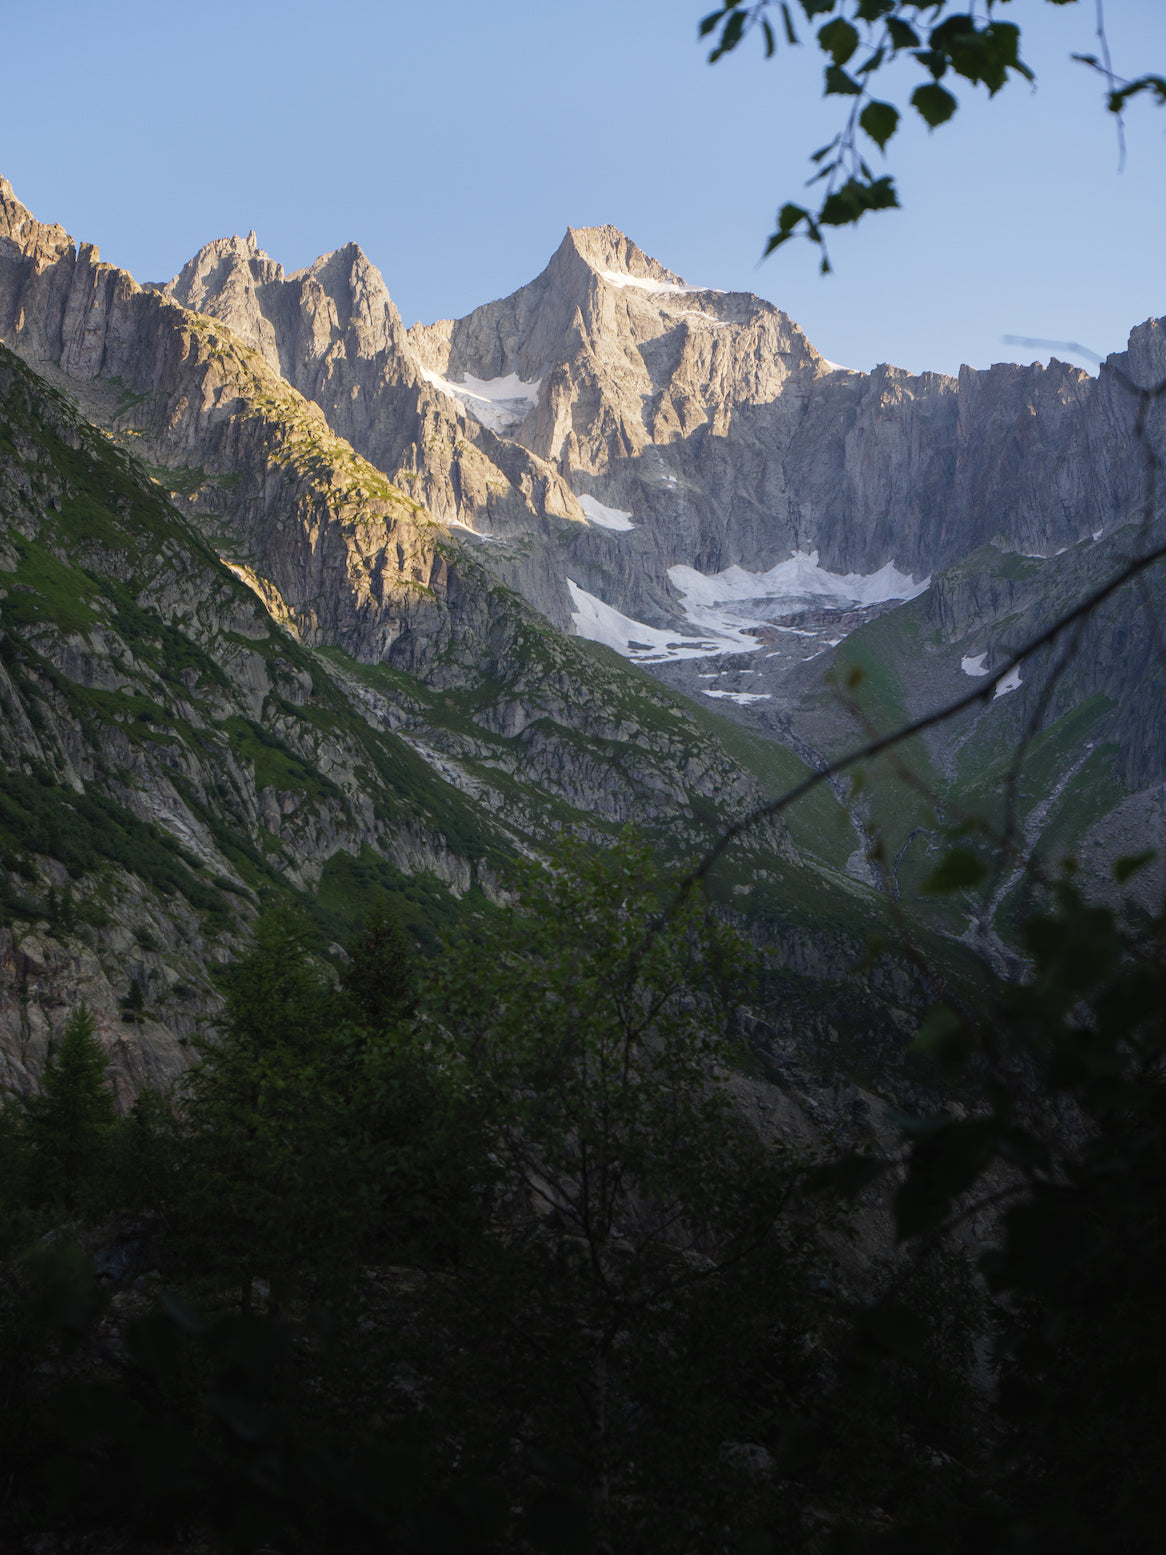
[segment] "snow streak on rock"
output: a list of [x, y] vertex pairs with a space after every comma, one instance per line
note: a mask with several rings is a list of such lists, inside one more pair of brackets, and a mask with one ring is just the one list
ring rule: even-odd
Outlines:
[[633, 513], [608, 506], [589, 494], [585, 494], [579, 497], [580, 504], [589, 522], [609, 530], [623, 532], [629, 531], [637, 527], [631, 522]]
[[1006, 694], [1019, 688], [1022, 684], [1019, 666], [1013, 668], [996, 686], [994, 690], [994, 699]]
[[480, 380], [467, 373], [463, 383], [455, 384], [422, 365], [419, 370], [427, 382], [458, 400], [480, 424], [499, 434], [512, 432], [522, 423], [536, 403], [541, 380], [525, 383], [514, 373], [488, 380]]

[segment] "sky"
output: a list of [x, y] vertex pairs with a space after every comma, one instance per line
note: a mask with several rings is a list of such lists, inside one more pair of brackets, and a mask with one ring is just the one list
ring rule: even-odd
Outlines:
[[[846, 103], [821, 99], [818, 50], [782, 48], [771, 62], [749, 45], [711, 67], [695, 33], [710, 0], [444, 0], [437, 6], [402, 0], [204, 0], [196, 7], [160, 0], [0, 0], [7, 67], [0, 102], [0, 171], [41, 221], [57, 221], [142, 280], [168, 279], [208, 239], [256, 228], [261, 246], [290, 270], [354, 239], [380, 268], [406, 323], [458, 316], [533, 279], [569, 227], [612, 222], [689, 283], [756, 292], [789, 312], [828, 359], [865, 370], [884, 360], [917, 372], [1047, 357], [1048, 352], [1004, 343], [1009, 336], [1081, 342], [1101, 354], [1122, 349], [1131, 326], [1166, 310], [1166, 111], [1144, 100], [1130, 106], [1125, 171], [1096, 79], [1069, 54], [1095, 51], [1096, 1], [1010, 0], [1003, 12], [1021, 25], [1038, 89], [1016, 81], [993, 101], [966, 88], [957, 118], [933, 133], [913, 123], [888, 148], [904, 210], [874, 215], [831, 242], [835, 274], [821, 279], [811, 246], [799, 241], [758, 262], [779, 204], [802, 198], [808, 154], [836, 133]], [[1114, 68], [1125, 76], [1166, 71], [1165, 0], [1104, 0]]]

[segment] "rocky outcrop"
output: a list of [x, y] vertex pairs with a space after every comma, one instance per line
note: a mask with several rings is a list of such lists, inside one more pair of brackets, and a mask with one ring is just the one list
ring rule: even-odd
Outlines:
[[271, 579], [309, 640], [324, 634], [368, 656], [382, 657], [404, 630], [436, 634], [456, 546], [437, 547], [431, 516], [331, 433], [320, 411], [285, 382], [256, 349], [102, 261], [92, 246], [75, 247], [60, 228], [39, 225], [0, 182], [0, 337], [41, 371], [57, 368], [58, 380], [77, 392], [88, 413], [121, 431], [204, 523], [218, 531], [227, 551]]
[[[331, 428], [438, 520], [496, 537], [534, 536], [554, 544], [566, 526], [584, 524], [578, 502], [555, 470], [517, 443], [495, 436], [412, 350], [380, 273], [353, 243], [290, 275], [257, 248], [253, 237], [219, 240], [205, 247], [162, 292], [188, 307], [222, 321], [237, 337], [257, 349], [280, 376], [323, 411]], [[566, 594], [561, 582], [531, 558], [529, 544], [523, 557], [502, 552], [494, 569], [561, 625], [567, 625]]]
[[[321, 661], [275, 624], [254, 591], [225, 568], [137, 465], [8, 352], [0, 348], [0, 708], [0, 1068], [0, 1087], [33, 1088], [52, 1040], [79, 996], [89, 1000], [111, 1049], [120, 1099], [172, 1078], [184, 1064], [183, 1040], [220, 1007], [210, 969], [235, 954], [264, 892], [313, 887], [330, 866], [373, 850], [383, 881], [421, 872], [456, 896], [475, 883], [475, 858], [497, 866], [513, 844], [513, 832], [473, 810], [447, 781], [419, 764], [406, 742], [349, 698]], [[136, 985], [144, 1013], [123, 1019], [123, 1006]]]

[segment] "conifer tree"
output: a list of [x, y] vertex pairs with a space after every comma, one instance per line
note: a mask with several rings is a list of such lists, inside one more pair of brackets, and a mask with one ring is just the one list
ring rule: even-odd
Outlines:
[[218, 1033], [197, 1040], [200, 1059], [185, 1081], [182, 1110], [189, 1133], [187, 1166], [178, 1213], [188, 1256], [210, 1277], [238, 1289], [242, 1310], [250, 1311], [255, 1280], [266, 1281], [277, 1304], [312, 1242], [321, 1214], [328, 1215], [319, 1159], [325, 1139], [328, 987], [312, 955], [312, 930], [305, 913], [282, 903], [262, 914], [257, 924], [253, 948], [227, 974], [227, 1007]]
[[28, 1137], [32, 1153], [33, 1191], [42, 1202], [59, 1202], [71, 1212], [99, 1190], [108, 1163], [107, 1156], [116, 1116], [113, 1097], [106, 1080], [107, 1059], [96, 1033], [96, 1019], [83, 1000], [73, 1011], [65, 1026], [59, 1043], [51, 1047], [42, 1078], [42, 1093], [31, 1106], [28, 1121]]
[[349, 949], [349, 958], [339, 977], [346, 1015], [359, 1024], [378, 1032], [411, 1015], [416, 1007], [416, 952], [396, 913], [380, 895], [367, 915], [358, 937]]

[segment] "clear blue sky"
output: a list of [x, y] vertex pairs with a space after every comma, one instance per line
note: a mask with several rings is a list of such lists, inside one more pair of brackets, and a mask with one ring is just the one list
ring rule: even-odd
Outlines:
[[[1067, 55], [1094, 50], [1095, 0], [1055, 8], [1039, 0], [1014, 0], [1006, 9], [1024, 28], [1039, 91], [1015, 84], [990, 105], [967, 92], [956, 120], [930, 136], [921, 125], [891, 145], [905, 211], [878, 215], [833, 242], [836, 276], [819, 280], [810, 246], [799, 243], [757, 266], [778, 203], [799, 195], [808, 153], [835, 133], [844, 103], [820, 100], [816, 51], [790, 51], [768, 63], [751, 47], [709, 68], [695, 25], [712, 0], [448, 0], [434, 5], [402, 0], [206, 0], [194, 7], [163, 0], [9, 0], [3, 8], [4, 84], [0, 99], [0, 169], [39, 218], [59, 221], [141, 279], [167, 279], [206, 239], [255, 227], [264, 248], [291, 269], [354, 238], [380, 267], [406, 321], [458, 315], [533, 278], [570, 226], [612, 222], [690, 282], [758, 292], [789, 311], [828, 358], [864, 369], [883, 359], [917, 370], [1037, 356], [1001, 343], [1006, 334], [1083, 341], [1101, 352], [1121, 348], [1131, 325], [1166, 311], [1166, 110], [1136, 103], [1129, 114], [1127, 168], [1119, 177], [1114, 130], [1094, 80]], [[1106, 0], [1114, 67], [1126, 74], [1166, 70], [1166, 0]]]

